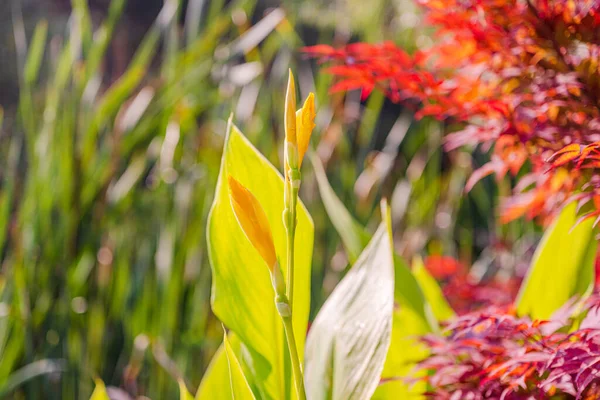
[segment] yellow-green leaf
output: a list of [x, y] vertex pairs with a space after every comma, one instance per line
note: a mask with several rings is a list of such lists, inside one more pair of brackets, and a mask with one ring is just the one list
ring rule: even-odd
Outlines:
[[194, 400], [194, 398], [188, 390], [185, 383], [183, 379], [179, 378], [181, 379], [178, 379], [178, 383], [180, 396], [180, 400]]
[[[285, 260], [286, 248], [286, 235], [282, 220], [283, 205], [283, 180], [281, 175], [249, 142], [230, 120], [228, 125], [220, 171], [215, 197], [208, 220], [208, 247], [213, 275], [211, 304], [215, 314], [230, 330], [236, 334], [247, 349], [254, 376], [248, 378], [249, 384], [257, 386], [259, 391], [270, 399], [286, 399], [292, 397], [291, 370], [285, 360], [284, 335], [281, 321], [275, 307], [273, 290], [268, 270], [262, 258], [250, 243], [237, 223], [230, 204], [226, 181], [228, 175], [234, 177], [253, 194], [264, 209], [272, 231], [278, 260]], [[303, 205], [299, 203], [297, 213], [293, 321], [299, 355], [302, 359], [308, 319], [310, 295], [310, 276], [314, 231], [312, 220]]]
[[227, 335], [224, 335], [224, 345], [226, 356], [228, 361], [229, 377], [232, 396], [236, 400], [254, 400], [255, 398], [243, 373], [241, 366], [233, 349], [228, 340]]
[[253, 400], [254, 396], [250, 388], [241, 366], [242, 349], [242, 345], [236, 335], [230, 332], [226, 335], [222, 344], [215, 354], [203, 378], [194, 400], [242, 400], [249, 399]]
[[[381, 378], [383, 383], [378, 386], [371, 399], [380, 400], [409, 399], [420, 398], [426, 386], [422, 384], [410, 385], [406, 380], [414, 371], [415, 364], [427, 356], [427, 348], [418, 338], [437, 329], [437, 322], [429, 310], [429, 306], [414, 276], [406, 263], [400, 256], [394, 254], [395, 286], [394, 293], [395, 305], [393, 315], [393, 324], [391, 341]], [[391, 211], [386, 205], [382, 213], [389, 230], [391, 233]]]
[[583, 296], [590, 293], [594, 280], [594, 263], [597, 247], [597, 243], [594, 237], [593, 220], [590, 219], [576, 224], [577, 220], [576, 205], [573, 203], [566, 207], [545, 233], [534, 255], [532, 263], [519, 293], [517, 304], [517, 311], [519, 315], [527, 315], [534, 319], [548, 319], [558, 309], [574, 296]]
[[104, 382], [100, 379], [95, 379], [95, 388], [91, 395], [90, 400], [110, 400], [109, 396], [108, 396]]
[[425, 267], [421, 258], [416, 258], [413, 262], [412, 272], [422, 289], [433, 314], [438, 321], [445, 321], [455, 316], [455, 313], [447, 301], [439, 285], [433, 276], [431, 276]]
[[[195, 400], [212, 400], [216, 398], [220, 400], [232, 400], [233, 398], [230, 388], [228, 358], [227, 357], [224, 344], [222, 344], [213, 357], [203, 377], [195, 397]], [[238, 339], [232, 334], [230, 334], [229, 342], [238, 342]]]

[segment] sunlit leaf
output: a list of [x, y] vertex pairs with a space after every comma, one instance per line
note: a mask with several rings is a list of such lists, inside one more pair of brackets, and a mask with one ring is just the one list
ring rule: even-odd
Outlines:
[[[409, 388], [404, 379], [412, 370], [416, 362], [421, 360], [426, 354], [424, 346], [418, 342], [418, 337], [438, 329], [438, 325], [424, 292], [406, 262], [399, 255], [394, 255], [394, 268], [395, 282], [394, 297], [396, 305], [393, 314], [393, 320], [392, 339], [382, 375], [382, 379], [390, 382], [377, 388], [374, 398], [386, 398], [386, 391], [397, 393], [422, 393], [422, 387]], [[371, 236], [350, 214], [331, 187], [320, 162], [314, 154], [311, 158], [323, 202], [327, 212], [342, 240], [350, 259], [356, 258], [363, 249]]]
[[433, 276], [428, 272], [423, 263], [422, 259], [416, 258], [413, 262], [412, 272], [424, 293], [434, 315], [438, 321], [445, 321], [455, 316], [455, 313], [444, 296], [439, 285]]
[[[405, 261], [399, 255], [394, 255], [395, 286], [392, 337], [381, 378], [381, 383], [373, 395], [372, 399], [377, 399], [418, 398], [425, 390], [425, 385], [421, 383], [412, 386], [406, 381], [414, 372], [416, 364], [427, 356], [428, 352], [425, 345], [420, 342], [419, 338], [437, 329], [437, 324], [424, 297], [423, 293]], [[384, 207], [384, 217], [388, 227], [391, 227], [391, 216], [389, 208]]]
[[552, 163], [552, 167], [557, 167], [565, 164], [577, 158], [582, 154], [581, 147], [579, 144], [571, 144], [566, 146], [557, 152], [552, 155], [547, 161]]
[[[219, 393], [219, 400], [231, 400], [233, 399], [230, 388], [229, 368], [227, 356], [225, 350], [225, 345], [222, 344], [213, 357], [204, 375], [195, 397], [195, 400], [211, 400], [215, 398], [215, 393]], [[229, 342], [233, 342], [239, 345], [239, 341], [233, 334], [229, 334]], [[231, 343], [229, 345], [231, 348]]]
[[[283, 327], [275, 307], [273, 290], [268, 270], [263, 260], [244, 234], [236, 220], [232, 210], [226, 183], [227, 176], [231, 175], [252, 193], [264, 209], [272, 231], [278, 260], [285, 260], [285, 230], [281, 217], [283, 209], [283, 180], [278, 172], [250, 143], [229, 120], [220, 172], [215, 198], [208, 220], [208, 247], [213, 275], [211, 304], [214, 313], [230, 330], [236, 334], [247, 349], [250, 363], [255, 376], [248, 379], [251, 386], [255, 384], [260, 392], [273, 399], [287, 399], [293, 391], [291, 383], [291, 370], [286, 368]], [[296, 235], [295, 271], [293, 309], [293, 321], [299, 355], [302, 360], [309, 311], [310, 287], [310, 270], [313, 242], [313, 224], [304, 206], [300, 204], [298, 208], [298, 221]]]
[[[425, 384], [421, 383], [417, 383], [412, 387], [404, 382], [403, 378], [399, 377], [398, 378], [387, 380], [381, 383], [372, 397], [371, 400], [394, 400], [398, 399], [407, 400], [420, 400], [425, 398], [423, 394], [424, 390]], [[406, 372], [408, 373], [412, 372], [412, 368], [405, 368]]]
[[178, 383], [180, 396], [180, 400], [193, 400], [194, 398], [188, 390], [185, 383], [183, 379], [179, 378], [181, 379], [178, 379]]
[[576, 224], [577, 219], [576, 206], [574, 202], [565, 208], [546, 232], [536, 251], [527, 276], [522, 286], [516, 303], [519, 315], [528, 315], [534, 319], [548, 319], [558, 309], [573, 297], [588, 294], [592, 287], [594, 280], [594, 263], [597, 246], [592, 227], [593, 220], [589, 219]]
[[385, 224], [381, 224], [371, 241], [353, 267], [335, 289], [320, 311], [311, 327], [307, 340], [305, 376], [307, 395], [311, 400], [330, 399], [336, 400], [369, 399], [378, 385], [391, 339], [394, 289], [393, 285], [394, 271], [390, 232]]
[[242, 351], [242, 345], [236, 335], [231, 332], [224, 336], [224, 341], [215, 354], [204, 376], [196, 394], [195, 400], [235, 400], [253, 399], [255, 398], [245, 376], [241, 365]]
[[95, 388], [91, 395], [90, 400], [110, 400], [110, 398], [107, 393], [105, 385], [103, 381], [99, 379], [95, 379]]
[[229, 377], [232, 396], [235, 400], [255, 399], [242, 370], [241, 366], [235, 353], [226, 335], [224, 335], [224, 345], [226, 356], [228, 361]]

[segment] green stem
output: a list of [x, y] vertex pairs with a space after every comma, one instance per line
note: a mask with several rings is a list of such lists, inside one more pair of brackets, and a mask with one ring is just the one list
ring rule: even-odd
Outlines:
[[284, 329], [290, 355], [295, 386], [298, 398], [298, 400], [306, 400], [306, 396], [304, 384], [302, 371], [297, 349], [293, 328], [291, 315], [286, 317], [282, 315], [282, 319], [284, 324]]
[[298, 195], [298, 190], [296, 189], [290, 188], [291, 195], [289, 201], [290, 205], [286, 205], [288, 209], [288, 220], [286, 225], [287, 235], [287, 278], [286, 293], [291, 307], [293, 307], [294, 275], [295, 245], [296, 211], [296, 206]]
[[287, 237], [287, 276], [285, 288], [285, 295], [278, 294], [278, 309], [283, 321], [286, 338], [297, 396], [299, 400], [306, 400], [304, 384], [301, 365], [296, 344], [292, 320], [294, 281], [295, 236], [296, 224], [296, 207], [298, 199], [298, 192], [300, 180], [300, 175], [299, 170], [295, 169], [290, 171], [286, 176], [284, 221]]

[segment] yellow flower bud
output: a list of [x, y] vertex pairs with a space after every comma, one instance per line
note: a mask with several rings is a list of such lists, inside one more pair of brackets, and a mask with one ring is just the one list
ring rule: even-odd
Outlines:
[[294, 79], [291, 69], [290, 68], [289, 73], [288, 83], [285, 101], [285, 135], [286, 141], [292, 143], [296, 145], [297, 141], [296, 136], [296, 93]]
[[252, 193], [235, 179], [231, 176], [228, 176], [228, 181], [230, 200], [236, 218], [245, 235], [267, 264], [271, 272], [273, 272], [277, 261], [272, 235], [267, 217], [261, 205]]
[[296, 112], [296, 127], [298, 154], [298, 165], [300, 168], [304, 156], [307, 150], [312, 132], [315, 126], [314, 120], [315, 118], [314, 94], [311, 92], [307, 98], [302, 108]]

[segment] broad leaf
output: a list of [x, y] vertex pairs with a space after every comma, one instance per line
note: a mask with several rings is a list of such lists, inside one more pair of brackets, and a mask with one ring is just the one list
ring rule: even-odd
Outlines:
[[110, 400], [104, 382], [100, 379], [95, 379], [95, 388], [90, 398], [90, 400]]
[[[283, 211], [283, 179], [279, 173], [251, 144], [229, 120], [215, 198], [208, 220], [208, 248], [213, 276], [211, 301], [213, 312], [229, 329], [237, 335], [248, 351], [248, 357], [242, 362], [251, 365], [254, 376], [247, 379], [268, 399], [288, 399], [293, 391], [289, 364], [285, 362], [284, 334], [282, 324], [274, 303], [274, 294], [267, 266], [245, 236], [238, 224], [232, 211], [227, 190], [227, 176], [231, 175], [252, 192], [265, 210], [272, 231], [278, 258], [284, 260], [286, 247], [285, 242], [286, 235], [281, 216]], [[310, 295], [310, 270], [314, 234], [312, 221], [303, 205], [299, 204], [296, 237], [295, 265], [294, 310], [293, 322], [299, 354], [302, 359], [308, 319]]]
[[592, 287], [594, 280], [594, 262], [596, 254], [597, 243], [594, 237], [592, 219], [577, 223], [576, 204], [571, 204], [565, 208], [545, 233], [535, 253], [527, 276], [520, 290], [517, 302], [517, 311], [519, 315], [528, 315], [534, 319], [547, 319], [571, 298], [588, 294]]
[[224, 335], [224, 343], [225, 353], [228, 361], [230, 386], [233, 399], [238, 400], [254, 400], [255, 398], [249, 386], [237, 357], [226, 335]]
[[328, 215], [341, 238], [351, 263], [355, 262], [369, 241], [371, 236], [350, 214], [341, 201], [337, 196], [329, 183], [322, 165], [317, 156], [313, 153], [310, 158], [313, 166], [319, 189], [320, 195]]
[[[230, 388], [229, 365], [224, 342], [219, 348], [213, 357], [203, 377], [194, 400], [212, 400], [218, 397], [219, 400], [233, 400]], [[235, 335], [230, 333], [229, 336], [230, 347], [239, 347], [239, 339], [236, 338]]]
[[194, 400], [194, 398], [190, 392], [189, 392], [183, 379], [181, 377], [179, 380], [178, 378], [178, 383], [180, 396], [180, 400]]
[[255, 398], [242, 369], [240, 360], [242, 353], [242, 345], [237, 337], [232, 332], [224, 336], [224, 341], [215, 354], [203, 378], [195, 397], [196, 400], [242, 400]]
[[390, 234], [385, 224], [381, 224], [370, 243], [360, 256], [355, 265], [338, 285], [323, 306], [312, 325], [307, 339], [305, 379], [308, 399], [315, 400], [327, 399], [338, 400], [369, 399], [379, 383], [391, 337], [394, 296], [394, 268]]
[[420, 383], [412, 386], [406, 380], [414, 375], [416, 363], [424, 359], [428, 353], [426, 346], [419, 341], [419, 337], [431, 332], [430, 326], [418, 315], [414, 313], [414, 309], [397, 305], [393, 314], [393, 325], [391, 342], [381, 377], [383, 383], [378, 386], [372, 398], [382, 400], [408, 399], [417, 398], [425, 391], [425, 385]]
[[[387, 380], [381, 383], [372, 397], [371, 400], [395, 400], [399, 399], [406, 400], [421, 400], [426, 398], [421, 394], [425, 392], [425, 383], [418, 383], [412, 387], [403, 381], [403, 378], [394, 378], [396, 379]], [[412, 373], [413, 371], [406, 368], [406, 371], [400, 371], [407, 373]]]
[[416, 258], [413, 262], [412, 273], [419, 283], [419, 285], [423, 291], [433, 314], [438, 321], [445, 321], [455, 316], [455, 313], [447, 301], [439, 285], [433, 276], [431, 276], [425, 267], [421, 258]]
[[[404, 380], [412, 371], [416, 362], [421, 360], [426, 354], [425, 348], [418, 340], [419, 336], [438, 330], [438, 324], [428, 303], [429, 299], [419, 285], [418, 279], [414, 276], [406, 262], [399, 256], [395, 254], [394, 258], [395, 286], [394, 295], [396, 306], [394, 310], [392, 336], [390, 348], [388, 352], [382, 377], [387, 383], [377, 388], [374, 398], [385, 399], [388, 392], [396, 394], [407, 393], [422, 393], [424, 388], [417, 386], [410, 388]], [[313, 155], [311, 159], [317, 178], [319, 189], [327, 212], [342, 240], [350, 259], [355, 254], [359, 255], [370, 238], [370, 234], [353, 218], [330, 186], [322, 166], [317, 157]], [[390, 214], [386, 213], [387, 223], [391, 225]]]
[[[353, 218], [333, 190], [327, 179], [322, 165], [318, 158], [313, 154], [311, 159], [317, 180], [320, 193], [328, 215], [340, 236], [351, 261], [357, 258], [371, 238], [371, 234]], [[431, 320], [427, 313], [426, 299], [417, 281], [404, 260], [399, 255], [394, 255], [395, 275], [395, 300], [403, 305], [411, 307], [429, 324], [437, 327], [437, 322]]]
[[[410, 385], [406, 380], [414, 373], [415, 364], [427, 356], [427, 347], [419, 341], [419, 337], [438, 329], [437, 322], [429, 310], [429, 307], [419, 286], [408, 266], [400, 256], [394, 254], [395, 280], [395, 305], [393, 315], [393, 325], [391, 342], [386, 359], [381, 379], [382, 383], [378, 386], [372, 398], [380, 400], [405, 399], [419, 398], [425, 390], [425, 384]], [[391, 213], [388, 207], [384, 206], [382, 214], [391, 232]]]

